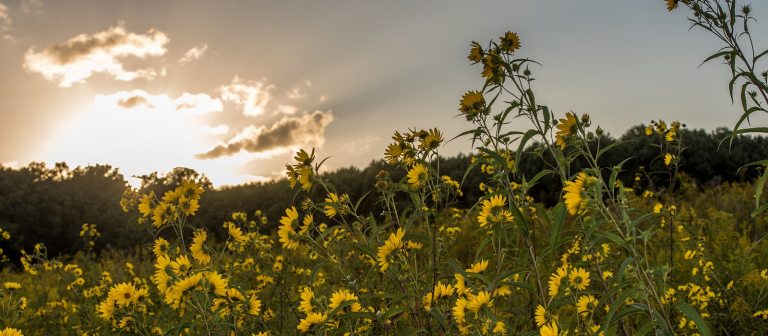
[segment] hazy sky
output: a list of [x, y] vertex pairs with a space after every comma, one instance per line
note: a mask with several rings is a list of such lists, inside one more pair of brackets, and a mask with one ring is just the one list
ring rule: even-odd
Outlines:
[[[0, 163], [25, 166], [29, 161], [68, 162], [70, 166], [103, 163], [119, 167], [126, 176], [169, 170], [177, 166], [190, 167], [208, 175], [217, 186], [282, 176], [284, 166], [296, 149], [316, 147], [320, 157], [332, 156], [326, 167], [363, 166], [381, 156], [392, 132], [413, 127], [439, 127], [449, 139], [469, 126], [456, 117], [459, 97], [467, 90], [481, 88], [480, 66], [470, 66], [466, 56], [472, 39], [483, 44], [509, 30], [520, 33], [523, 47], [518, 55], [538, 60], [543, 67], [534, 69], [539, 101], [552, 107], [559, 116], [571, 110], [590, 114], [595, 122], [617, 136], [630, 126], [654, 119], [681, 120], [691, 127], [708, 129], [733, 125], [739, 112], [728, 100], [726, 68], [714, 63], [697, 68], [700, 61], [720, 47], [714, 39], [700, 30], [689, 31], [684, 10], [668, 13], [661, 0], [433, 1], [200, 1], [0, 0]], [[450, 155], [471, 150], [468, 141], [454, 141], [443, 152]], [[758, 40], [768, 38], [768, 26], [762, 21], [755, 26]], [[755, 7], [757, 18], [768, 18], [768, 6], [758, 2]]]

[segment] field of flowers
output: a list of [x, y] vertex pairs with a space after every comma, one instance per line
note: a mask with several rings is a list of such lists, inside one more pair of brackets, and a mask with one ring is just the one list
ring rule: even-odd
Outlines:
[[[459, 137], [470, 137], [476, 146], [470, 169], [482, 171], [484, 197], [470, 209], [455, 206], [464, 182], [440, 173], [439, 151], [446, 138], [438, 129], [396, 131], [383, 157], [406, 175], [397, 181], [383, 171], [365, 197], [379, 200], [376, 213], [359, 213], [359, 201], [337, 191], [332, 181], [318, 172], [323, 162], [314, 151], [300, 150], [286, 169], [295, 197], [281, 218], [268, 218], [262, 213], [235, 212], [222, 226], [228, 234], [225, 240], [216, 240], [206, 229], [193, 227], [188, 221], [199, 211], [204, 188], [192, 179], [160, 195], [127, 190], [121, 205], [138, 216], [138, 224], [156, 236], [153, 244], [130, 251], [95, 253], [89, 249], [67, 258], [50, 258], [41, 243], [21, 255], [22, 272], [0, 273], [0, 335], [279, 335], [304, 333], [314, 335], [762, 335], [768, 334], [768, 245], [764, 242], [768, 229], [762, 198], [766, 173], [756, 183], [728, 184], [702, 189], [677, 172], [685, 143], [680, 122], [652, 121], [645, 133], [654, 140], [663, 171], [637, 170], [632, 185], [620, 181], [621, 165], [602, 167], [597, 162], [615, 146], [600, 146], [601, 130], [588, 115], [569, 112], [559, 118], [535, 97], [533, 60], [516, 56], [521, 46], [519, 35], [509, 32], [486, 44], [472, 42], [468, 59], [479, 67], [486, 86], [462, 95], [458, 110], [470, 126]], [[748, 37], [749, 7], [738, 9], [733, 1], [696, 0], [667, 2], [670, 11], [679, 6], [691, 9], [693, 24], [724, 38], [728, 46], [709, 59], [724, 59], [733, 71], [735, 97], [741, 96], [745, 115], [765, 110], [766, 79], [755, 74], [758, 57], [745, 58], [738, 41]], [[548, 174], [560, 177], [563, 197], [557, 205], [547, 208], [527, 194], [531, 187]], [[552, 165], [534, 176], [523, 176], [516, 168], [522, 154], [534, 141], [541, 145], [536, 152]], [[98, 225], [83, 224], [80, 235], [89, 247], [99, 238]], [[510, 119], [529, 120], [530, 130], [509, 129]], [[652, 176], [667, 175], [668, 186], [653, 185]], [[761, 130], [743, 127], [741, 118], [733, 135]], [[572, 171], [573, 162], [586, 162], [587, 169]], [[13, 239], [7, 231], [0, 230], [1, 239]]]

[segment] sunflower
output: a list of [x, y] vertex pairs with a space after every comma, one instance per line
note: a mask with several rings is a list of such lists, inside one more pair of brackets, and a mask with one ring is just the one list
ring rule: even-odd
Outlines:
[[262, 302], [255, 296], [257, 295], [251, 295], [248, 301], [248, 313], [253, 316], [257, 316], [260, 314], [261, 310]]
[[508, 53], [512, 53], [521, 47], [519, 36], [513, 32], [509, 31], [504, 34], [500, 39], [500, 43], [499, 47], [504, 51]]
[[566, 118], [562, 119], [559, 119], [559, 124], [555, 127], [559, 130], [556, 133], [556, 144], [560, 146], [563, 150], [566, 146], [566, 139], [571, 136], [575, 134], [577, 130], [577, 120], [576, 115], [572, 112], [566, 113]]
[[668, 12], [669, 11], [676, 9], [679, 3], [679, 0], [665, 0], [666, 2]]
[[468, 309], [476, 313], [480, 312], [484, 308], [489, 308], [493, 306], [493, 301], [489, 292], [481, 291], [473, 297], [467, 306], [467, 310]]
[[[453, 295], [454, 289], [450, 284], [443, 284], [439, 280], [437, 284], [432, 291], [428, 292], [423, 298], [422, 302], [426, 310], [428, 311], [431, 309], [432, 303], [443, 297], [449, 297]], [[434, 298], [432, 297], [434, 293]]]
[[540, 327], [544, 326], [544, 325], [553, 320], [553, 316], [541, 305], [537, 305], [536, 309], [535, 310], [535, 321], [537, 326]]
[[481, 260], [473, 264], [469, 268], [465, 270], [467, 272], [480, 273], [486, 270], [489, 264], [488, 260]]
[[415, 165], [407, 172], [407, 180], [413, 189], [418, 189], [424, 186], [429, 176], [429, 172], [427, 167], [420, 163]]
[[282, 217], [280, 221], [281, 225], [278, 230], [279, 241], [282, 243], [282, 247], [291, 250], [295, 250], [299, 247], [300, 243], [296, 238], [298, 235], [295, 230], [294, 227], [298, 220], [298, 212], [294, 205], [290, 208], [286, 209], [286, 215]]
[[664, 157], [664, 162], [665, 166], [669, 166], [675, 159], [676, 158], [674, 155], [667, 153], [666, 153]]
[[484, 55], [484, 52], [481, 46], [478, 42], [473, 41], [471, 44], [472, 48], [471, 46], [470, 52], [467, 58], [474, 63], [478, 63], [481, 62]]
[[595, 179], [584, 172], [579, 172], [575, 180], [573, 181], [566, 181], [563, 190], [565, 193], [563, 197], [567, 208], [570, 214], [575, 215], [584, 211], [587, 205], [587, 199], [584, 198], [584, 194], [585, 186], [593, 180]]
[[170, 249], [170, 245], [168, 241], [161, 237], [158, 237], [155, 241], [153, 247], [153, 253], [158, 257], [162, 255], [166, 255], [169, 251]]
[[496, 195], [483, 201], [480, 212], [477, 218], [479, 225], [483, 228], [492, 224], [507, 222], [511, 222], [513, 218], [510, 212], [506, 208], [506, 198], [501, 195]]
[[582, 296], [578, 298], [577, 305], [577, 311], [582, 317], [586, 317], [593, 313], [598, 304], [597, 299], [592, 295], [588, 295], [586, 296]]
[[142, 214], [142, 217], [149, 217], [153, 214], [152, 203], [155, 197], [154, 192], [150, 192], [149, 194], [144, 194], [141, 198], [138, 207], [139, 212]]
[[584, 290], [588, 287], [590, 283], [589, 272], [582, 268], [576, 268], [571, 271], [569, 277], [569, 282], [570, 286], [579, 290]]
[[307, 317], [301, 320], [297, 327], [298, 330], [304, 333], [308, 332], [314, 327], [312, 326], [318, 325], [324, 323], [327, 319], [327, 315], [319, 313], [309, 313]]
[[463, 113], [468, 121], [473, 120], [477, 116], [485, 113], [486, 109], [486, 102], [483, 95], [481, 91], [469, 91], [462, 96], [460, 103], [459, 111]]
[[209, 286], [209, 290], [215, 294], [219, 296], [226, 296], [227, 290], [228, 280], [224, 278], [216, 272], [210, 272], [206, 274], [206, 280]]
[[98, 316], [104, 319], [109, 320], [113, 317], [115, 308], [115, 301], [108, 298], [104, 301], [98, 304], [97, 307]]
[[331, 192], [324, 200], [326, 204], [324, 207], [324, 213], [328, 218], [332, 218], [336, 216], [341, 205], [339, 196], [335, 193]]
[[185, 255], [181, 255], [174, 260], [170, 264], [174, 274], [178, 276], [186, 275], [190, 270], [192, 266], [189, 258]]
[[116, 285], [109, 291], [108, 298], [115, 302], [119, 306], [126, 306], [132, 303], [137, 302], [138, 298], [138, 294], [136, 288], [132, 284], [126, 283], [121, 283]]
[[204, 244], [207, 238], [207, 234], [205, 230], [202, 229], [195, 231], [192, 245], [190, 246], [190, 250], [194, 259], [201, 265], [205, 265], [209, 264], [211, 260], [211, 256], [204, 250]]
[[402, 248], [404, 244], [402, 240], [405, 233], [402, 229], [398, 229], [396, 233], [391, 233], [388, 239], [385, 241], [384, 245], [378, 248], [377, 259], [379, 267], [381, 272], [385, 272], [390, 265], [390, 259], [389, 261], [390, 254], [398, 249]]
[[4, 282], [3, 285], [4, 288], [10, 290], [16, 290], [22, 288], [22, 286], [20, 283], [16, 282]]
[[313, 312], [312, 300], [314, 299], [314, 294], [311, 288], [305, 286], [300, 293], [300, 302], [298, 307], [299, 311], [300, 311], [308, 315]]
[[557, 269], [556, 272], [551, 275], [548, 282], [548, 293], [550, 298], [554, 298], [558, 294], [559, 290], [561, 284], [563, 279], [567, 274], [567, 268], [564, 266]]
[[559, 334], [559, 330], [556, 322], [553, 321], [551, 324], [547, 325], [541, 326], [540, 333], [541, 336], [558, 336]]
[[344, 303], [349, 301], [353, 301], [351, 304], [342, 309], [345, 311], [358, 312], [362, 310], [362, 306], [358, 303], [358, 297], [346, 289], [340, 289], [332, 294], [329, 303], [328, 310], [334, 310], [340, 307]]
[[426, 136], [421, 140], [420, 144], [420, 148], [426, 150], [433, 150], [438, 148], [440, 144], [443, 140], [442, 134], [437, 128], [433, 128], [428, 131]]

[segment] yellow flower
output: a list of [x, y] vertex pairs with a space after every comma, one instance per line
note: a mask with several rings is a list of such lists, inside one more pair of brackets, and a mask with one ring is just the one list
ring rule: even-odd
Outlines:
[[308, 314], [312, 313], [313, 309], [312, 302], [314, 295], [313, 291], [308, 287], [304, 287], [300, 293], [300, 298], [301, 298], [298, 309], [302, 312], [308, 315]]
[[486, 260], [481, 260], [471, 265], [470, 268], [466, 269], [466, 272], [469, 272], [480, 273], [486, 270], [488, 266], [489, 262]]
[[548, 293], [550, 298], [554, 298], [558, 294], [559, 290], [562, 280], [567, 274], [567, 267], [560, 267], [550, 276], [548, 284]]
[[483, 95], [481, 91], [469, 91], [463, 95], [460, 104], [459, 111], [463, 113], [468, 121], [472, 120], [476, 117], [481, 114], [485, 114], [486, 110], [486, 102]]
[[535, 320], [537, 327], [541, 327], [552, 320], [552, 317], [550, 313], [541, 305], [537, 305], [536, 309], [535, 310]]
[[113, 301], [119, 306], [126, 306], [132, 303], [137, 302], [139, 297], [138, 293], [136, 289], [132, 284], [126, 283], [120, 283], [109, 290], [108, 298]]
[[677, 8], [679, 1], [680, 0], [666, 0], [667, 10], [670, 11], [671, 11]]
[[584, 172], [579, 172], [575, 180], [573, 181], [566, 181], [563, 190], [565, 193], [563, 197], [567, 208], [570, 214], [575, 215], [584, 211], [587, 205], [587, 199], [584, 198], [584, 191], [586, 186], [594, 180], [594, 177], [589, 176]]
[[667, 166], [669, 166], [673, 161], [676, 157], [674, 155], [667, 153], [666, 153], [664, 157], [664, 164]]
[[500, 38], [500, 42], [499, 47], [504, 51], [508, 53], [512, 53], [513, 52], [521, 47], [519, 36], [515, 32], [507, 31], [505, 35]]
[[153, 247], [153, 253], [154, 253], [156, 257], [158, 257], [162, 255], [166, 255], [169, 251], [170, 250], [170, 246], [168, 241], [161, 237], [158, 237], [155, 241]]
[[20, 283], [16, 282], [4, 282], [3, 285], [6, 289], [11, 290], [16, 290], [21, 288], [22, 286]]
[[418, 189], [425, 185], [427, 180], [429, 176], [429, 172], [426, 166], [422, 164], [418, 163], [413, 166], [407, 173], [407, 181], [414, 189]]
[[8, 327], [0, 331], [0, 336], [23, 336], [22, 332], [20, 330], [13, 328]]
[[173, 271], [177, 276], [186, 275], [191, 268], [191, 263], [189, 259], [186, 255], [181, 255], [171, 262], [170, 265]]
[[441, 133], [437, 128], [434, 128], [429, 130], [426, 136], [421, 140], [420, 144], [420, 148], [426, 150], [432, 150], [437, 149], [442, 141], [444, 140]]
[[229, 223], [227, 227], [228, 233], [229, 235], [236, 243], [241, 244], [246, 241], [247, 238], [245, 236], [240, 228], [238, 227], [233, 223]]
[[556, 322], [553, 321], [550, 325], [545, 325], [541, 327], [540, 331], [540, 335], [543, 336], [558, 336], [559, 334], [559, 330]]
[[560, 146], [563, 150], [566, 146], [566, 138], [571, 136], [575, 134], [577, 130], [577, 120], [576, 115], [572, 112], [566, 113], [566, 118], [562, 119], [559, 119], [559, 124], [555, 127], [559, 130], [556, 133], [556, 144]]
[[582, 268], [576, 268], [571, 271], [569, 278], [569, 282], [570, 286], [579, 290], [585, 290], [590, 283], [589, 272]]
[[473, 41], [471, 44], [472, 47], [468, 56], [467, 57], [469, 60], [475, 62], [473, 63], [478, 63], [482, 61], [484, 54], [483, 50], [479, 43]]
[[307, 191], [311, 188], [312, 184], [312, 180], [313, 174], [312, 168], [308, 166], [304, 166], [306, 167], [303, 167], [298, 170], [299, 178], [299, 182], [301, 185], [303, 190]]
[[434, 288], [434, 299], [433, 296], [433, 292], [431, 291], [426, 294], [423, 299], [423, 304], [426, 310], [430, 310], [433, 302], [434, 302], [443, 297], [449, 297], [453, 295], [454, 290], [453, 286], [449, 284], [445, 284], [438, 282]]
[[593, 313], [598, 304], [597, 299], [592, 295], [588, 295], [586, 296], [582, 296], [578, 298], [577, 305], [577, 311], [582, 317], [586, 317]]
[[260, 300], [254, 295], [253, 295], [249, 298], [248, 305], [249, 309], [248, 312], [250, 315], [257, 316], [260, 314], [261, 310], [261, 306], [262, 304]]
[[319, 313], [309, 313], [306, 318], [302, 319], [297, 327], [298, 330], [304, 333], [308, 332], [314, 325], [318, 325], [324, 323], [327, 319], [327, 315]]
[[645, 129], [645, 133], [648, 137], [649, 136], [653, 134], [653, 127], [649, 125]]
[[138, 207], [139, 212], [142, 214], [142, 217], [149, 217], [153, 214], [152, 203], [155, 197], [154, 192], [152, 192], [148, 194], [144, 194], [141, 198]]
[[492, 331], [493, 333], [502, 334], [507, 334], [507, 330], [505, 325], [504, 322], [500, 321], [497, 321]]
[[653, 210], [653, 212], [657, 214], [661, 213], [662, 208], [663, 210], [663, 206], [662, 204], [657, 202], [658, 203], [655, 203]]
[[298, 221], [298, 212], [294, 205], [290, 208], [286, 209], [286, 215], [282, 217], [280, 221], [281, 225], [278, 230], [279, 241], [282, 243], [282, 247], [291, 250], [295, 250], [299, 247], [300, 243], [296, 238], [298, 234], [295, 232], [294, 226]]
[[325, 202], [327, 203], [324, 207], [324, 213], [325, 213], [327, 217], [332, 218], [337, 214], [337, 208], [339, 205], [339, 198], [337, 194], [332, 192], [327, 195], [329, 196], [325, 198]]
[[753, 317], [765, 319], [768, 319], [768, 309], [764, 310], [758, 311], [753, 314]]
[[358, 297], [346, 289], [340, 289], [332, 294], [329, 303], [328, 310], [334, 310], [341, 306], [344, 303], [348, 301], [355, 301], [343, 309], [345, 311], [358, 312], [362, 310], [362, 308], [358, 301]]
[[481, 209], [477, 218], [479, 225], [484, 228], [490, 225], [499, 223], [510, 222], [514, 219], [511, 214], [506, 208], [506, 198], [501, 195], [495, 195], [488, 199], [486, 199], [482, 202]]
[[104, 301], [98, 304], [97, 306], [97, 310], [99, 317], [108, 320], [112, 318], [114, 314], [115, 305], [115, 301], [109, 298]]
[[403, 247], [403, 242], [402, 240], [405, 234], [405, 233], [401, 228], [395, 233], [391, 233], [388, 239], [384, 243], [384, 245], [378, 248], [377, 259], [379, 267], [381, 272], [385, 272], [390, 264], [389, 255], [394, 251]]
[[219, 296], [226, 296], [227, 290], [228, 280], [224, 278], [216, 272], [210, 272], [206, 274], [206, 279], [209, 286], [209, 290], [215, 294]]
[[463, 297], [459, 297], [456, 301], [454, 306], [452, 309], [452, 313], [454, 320], [457, 324], [461, 325], [465, 323], [465, 310], [469, 302]]
[[192, 245], [190, 246], [190, 250], [194, 259], [201, 265], [207, 265], [211, 262], [211, 257], [204, 249], [204, 244], [207, 238], [207, 234], [205, 230], [201, 229], [195, 231]]
[[152, 219], [153, 221], [153, 225], [158, 228], [162, 226], [162, 225], [171, 221], [176, 218], [175, 206], [167, 203], [161, 202], [154, 208], [153, 213]]
[[491, 296], [489, 292], [482, 291], [473, 297], [467, 306], [467, 310], [468, 309], [476, 313], [477, 313], [484, 308], [488, 308], [493, 306], [493, 300], [491, 300]]

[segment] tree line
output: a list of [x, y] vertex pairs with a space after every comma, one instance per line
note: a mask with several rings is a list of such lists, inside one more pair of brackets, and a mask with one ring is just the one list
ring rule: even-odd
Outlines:
[[[11, 240], [0, 240], [0, 246], [11, 261], [17, 261], [21, 249], [31, 250], [38, 241], [44, 243], [50, 256], [68, 255], [88, 248], [79, 233], [83, 223], [96, 224], [101, 234], [92, 250], [97, 253], [106, 249], [126, 250], [152, 241], [153, 237], [138, 223], [136, 211], [123, 212], [121, 200], [129, 184], [117, 168], [105, 164], [72, 168], [62, 162], [50, 167], [36, 162], [20, 169], [0, 168], [0, 227], [10, 232]], [[297, 195], [285, 179], [211, 189], [212, 185], [205, 176], [187, 168], [177, 168], [165, 174], [154, 173], [141, 176], [140, 194], [152, 191], [159, 196], [188, 179], [200, 181], [208, 187], [200, 202], [201, 208], [193, 220], [195, 225], [205, 226], [220, 239], [226, 235], [221, 226], [233, 212], [244, 212], [250, 215], [260, 209], [270, 220], [263, 228], [265, 233], [274, 229], [285, 208]], [[754, 181], [759, 172], [739, 167], [768, 156], [768, 139], [761, 137], [738, 137], [731, 143], [722, 141], [732, 133], [724, 127], [708, 132], [700, 129], [682, 131], [685, 149], [680, 155], [680, 171], [700, 188], [731, 182]], [[634, 177], [639, 172], [647, 173], [651, 180], [644, 179], [638, 191], [652, 183], [654, 188], [669, 187], [662, 156], [653, 139], [644, 134], [644, 126], [634, 126], [618, 139], [604, 134], [598, 139], [601, 147], [621, 142], [601, 157], [601, 166], [615, 165], [625, 158], [631, 157], [622, 167], [620, 178], [626, 186], [637, 186]], [[366, 194], [375, 192], [376, 175], [383, 171], [388, 172], [394, 181], [404, 177], [404, 172], [393, 169], [382, 160], [374, 160], [366, 168], [349, 167], [326, 173], [321, 177], [333, 181], [341, 193], [346, 193], [355, 201], [361, 199], [359, 213], [377, 214], [376, 196]], [[477, 166], [465, 175], [472, 157], [461, 154], [457, 156], [440, 159], [440, 173], [462, 182], [463, 196], [458, 197], [456, 206], [470, 208], [483, 194], [479, 186], [485, 177]], [[560, 196], [562, 183], [551, 174], [543, 177], [531, 191], [531, 195], [537, 201], [552, 205]], [[536, 155], [539, 145], [533, 144], [522, 153], [519, 173], [529, 179], [547, 167], [547, 157]], [[571, 169], [575, 172], [584, 167], [582, 162], [573, 162]]]

